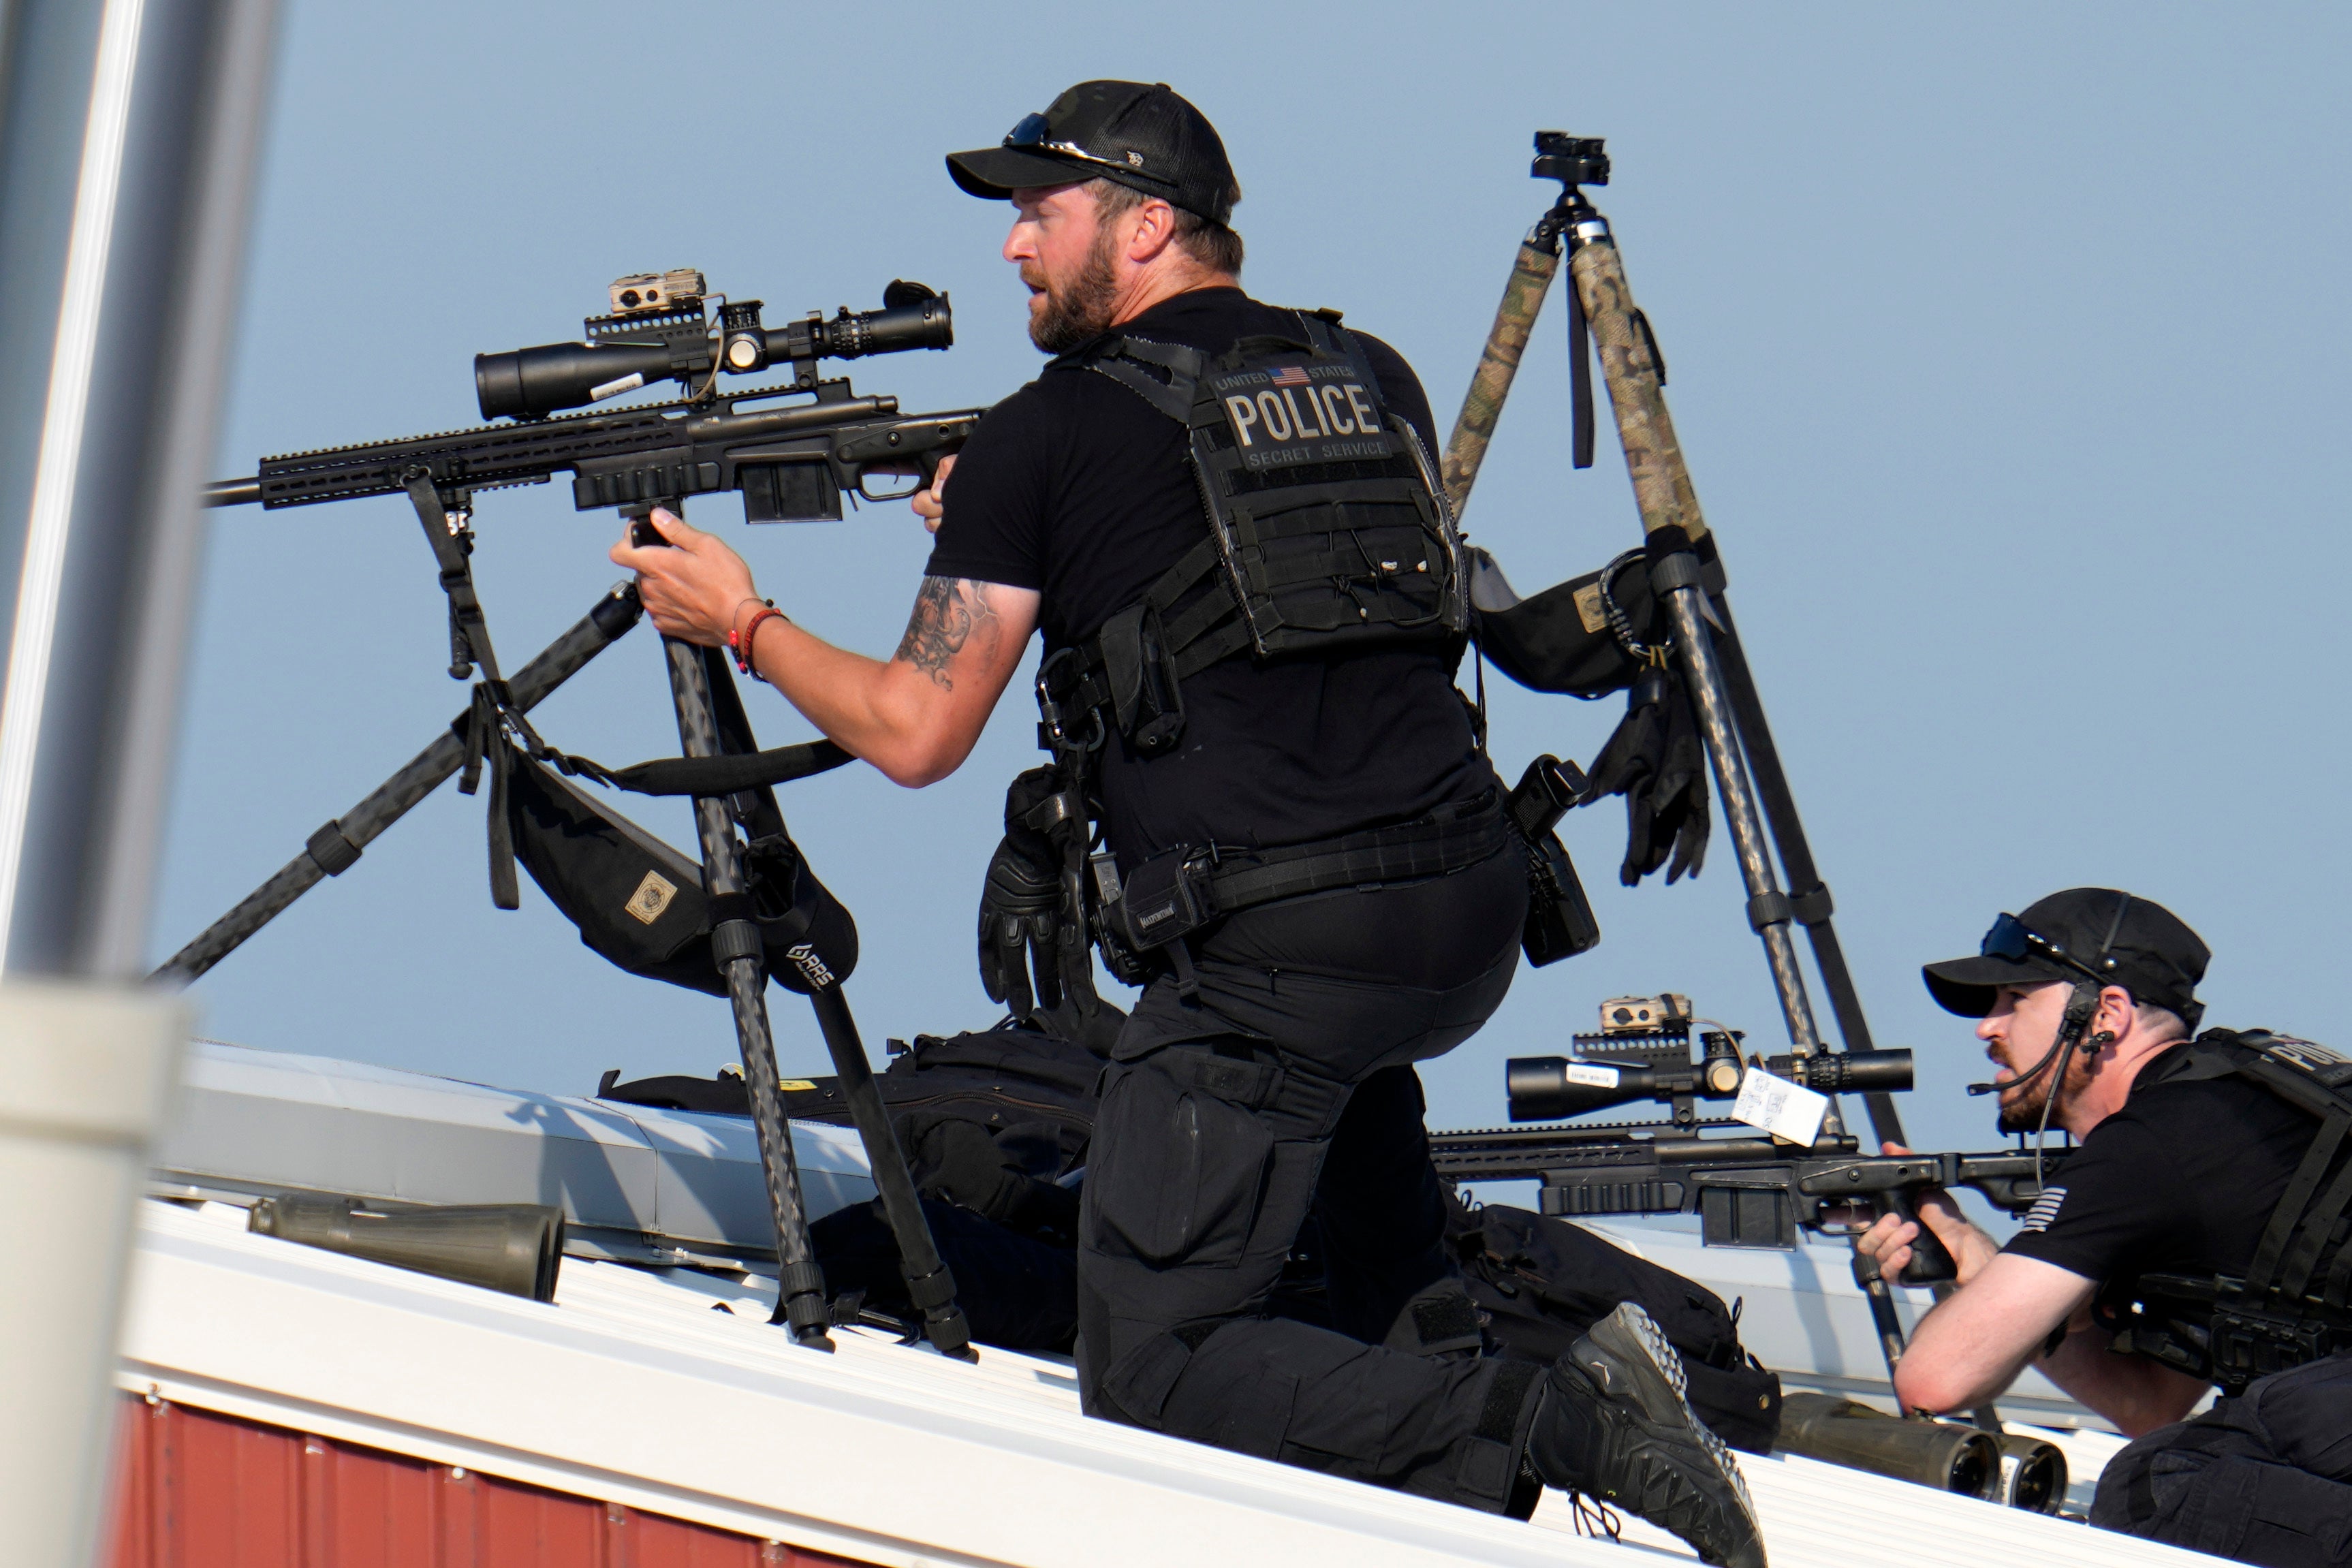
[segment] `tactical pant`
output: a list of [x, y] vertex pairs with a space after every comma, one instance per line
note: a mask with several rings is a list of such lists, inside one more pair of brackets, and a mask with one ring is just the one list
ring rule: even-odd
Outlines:
[[[1167, 979], [1149, 986], [1118, 1037], [1105, 1079], [1080, 1217], [1078, 1370], [1087, 1412], [1223, 1447], [1494, 1511], [1510, 1507], [1540, 1367], [1481, 1356], [1478, 1317], [1443, 1245], [1444, 1195], [1429, 1161], [1420, 1083], [1410, 1064], [1439, 1055], [1474, 1034], [1503, 999], [1519, 957], [1515, 947], [1466, 983], [1440, 990], [1318, 977], [1203, 959], [1192, 1003]], [[1310, 1206], [1324, 1234], [1334, 1331], [1265, 1312]]]
[[2157, 1430], [2133, 1442], [2111, 1460], [2101, 1477], [2090, 1517], [2099, 1526], [2269, 1568], [2305, 1568], [2352, 1564], [2352, 1352], [2344, 1352], [2256, 1381], [2239, 1398], [2221, 1401], [2201, 1416]]

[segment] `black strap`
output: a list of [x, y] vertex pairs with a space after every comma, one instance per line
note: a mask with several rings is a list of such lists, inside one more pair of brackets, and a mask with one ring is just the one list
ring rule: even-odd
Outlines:
[[853, 755], [830, 741], [821, 740], [759, 752], [699, 758], [661, 758], [593, 775], [618, 789], [651, 795], [720, 796], [821, 774], [854, 760]]
[[2352, 1126], [2352, 1116], [2340, 1111], [2326, 1120], [2264, 1228], [2246, 1276], [2245, 1289], [2250, 1297], [2266, 1293], [2278, 1282], [2279, 1267], [2289, 1239]]
[[2352, 1162], [2347, 1162], [2324, 1194], [2301, 1218], [2298, 1237], [2287, 1257], [2278, 1288], [2280, 1294], [2290, 1301], [2301, 1300], [2341, 1216], [2352, 1201]]
[[1282, 849], [1257, 851], [1218, 850], [1208, 881], [1217, 911], [1226, 913], [1305, 894], [1347, 887], [1369, 887], [1446, 874], [1479, 863], [1502, 848], [1510, 826], [1499, 801], [1491, 795], [1463, 813], [1444, 812], [1415, 823], [1358, 833]]

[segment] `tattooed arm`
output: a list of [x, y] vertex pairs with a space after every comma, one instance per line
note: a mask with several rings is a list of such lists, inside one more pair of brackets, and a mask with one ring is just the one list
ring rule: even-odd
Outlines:
[[[769, 617], [756, 627], [753, 650], [757, 669], [825, 735], [904, 786], [920, 787], [950, 774], [968, 755], [1020, 659], [1037, 620], [1037, 592], [971, 580], [927, 577], [921, 586], [904, 637], [895, 656], [886, 662], [835, 647], [787, 620]], [[614, 563], [637, 571], [646, 610], [664, 634], [721, 647], [761, 608], [748, 568], [723, 542], [657, 510], [654, 521], [675, 548], [615, 546]]]

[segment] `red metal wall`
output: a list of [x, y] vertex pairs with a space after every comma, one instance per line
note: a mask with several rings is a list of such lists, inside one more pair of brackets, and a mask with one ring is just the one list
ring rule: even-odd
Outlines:
[[124, 1396], [109, 1568], [871, 1568], [867, 1564], [318, 1436], [171, 1404]]

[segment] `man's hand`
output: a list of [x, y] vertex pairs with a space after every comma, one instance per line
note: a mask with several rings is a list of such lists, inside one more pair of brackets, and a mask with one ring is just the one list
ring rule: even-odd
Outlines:
[[723, 646], [739, 624], [739, 613], [759, 605], [751, 570], [741, 558], [717, 536], [696, 530], [665, 509], [656, 508], [649, 520], [668, 544], [638, 546], [625, 533], [609, 554], [614, 563], [636, 574], [644, 610], [664, 635], [706, 646]]
[[944, 511], [943, 493], [950, 473], [957, 459], [952, 454], [940, 459], [933, 478], [929, 486], [915, 492], [911, 499], [912, 509], [924, 521], [927, 531], [934, 534], [938, 531]]
[[[1968, 1219], [1947, 1191], [1932, 1186], [1919, 1189], [1915, 1205], [1920, 1217], [1955, 1259], [1958, 1283], [1969, 1282], [2000, 1250], [1992, 1237]], [[1882, 1279], [1898, 1283], [1902, 1270], [1910, 1264], [1920, 1225], [1890, 1213], [1882, 1216], [1854, 1242], [1858, 1250], [1876, 1262]], [[1881, 1145], [1884, 1154], [1906, 1157], [1914, 1151], [1890, 1141]]]

